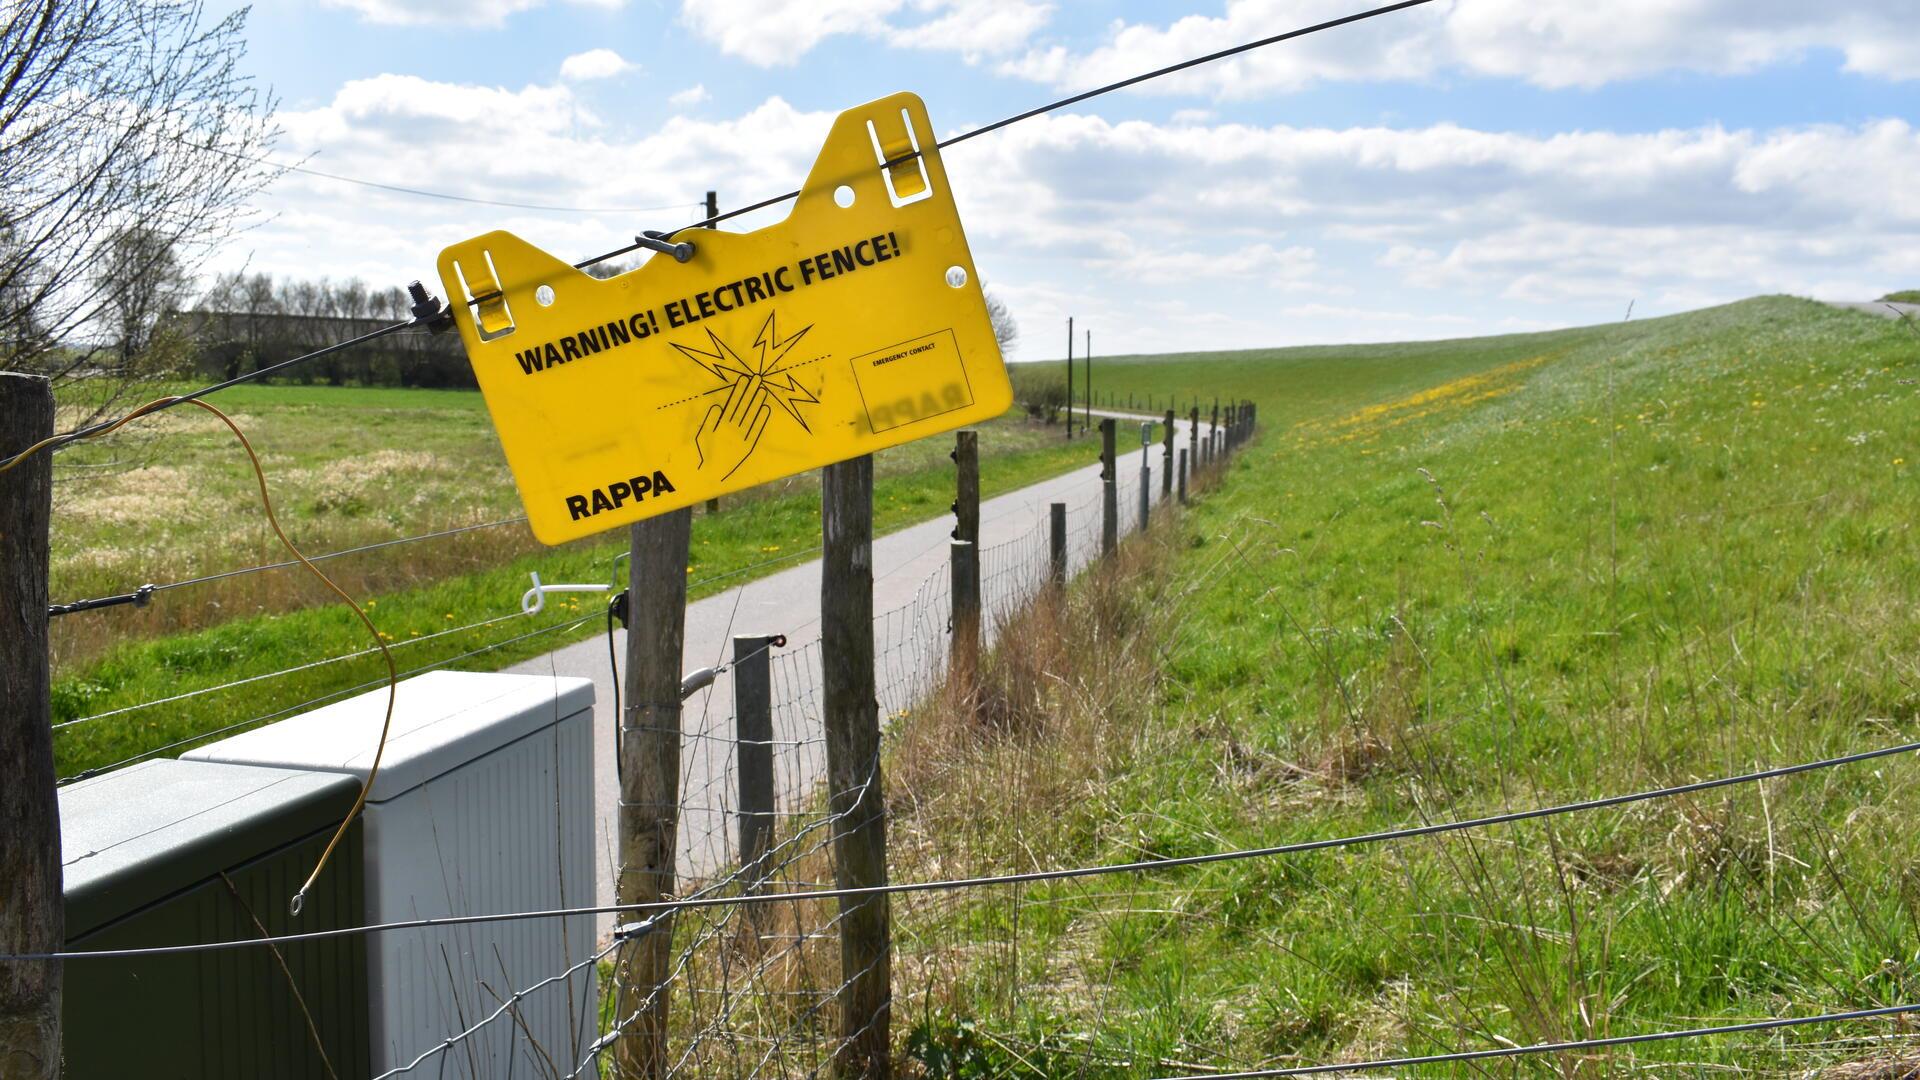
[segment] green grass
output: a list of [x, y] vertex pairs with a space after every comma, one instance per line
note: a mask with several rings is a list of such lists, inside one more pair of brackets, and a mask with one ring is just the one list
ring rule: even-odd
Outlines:
[[[53, 711], [56, 723], [365, 650], [372, 646], [363, 627], [302, 570], [297, 568], [160, 594], [144, 611], [122, 607], [55, 620], [65, 647], [56, 651]], [[476, 394], [453, 391], [247, 387], [233, 401], [264, 455], [289, 533], [311, 553], [350, 539], [324, 528], [340, 512], [302, 488], [302, 471], [318, 474], [372, 446], [408, 446], [433, 457], [431, 467], [381, 475], [361, 495], [382, 519], [378, 537], [439, 523], [389, 514], [389, 507], [426, 502], [484, 503], [479, 521], [512, 516], [519, 508], [499, 457]], [[547, 550], [517, 525], [445, 541], [395, 548], [324, 565], [369, 608], [404, 672], [547, 627], [551, 632], [461, 661], [473, 669], [502, 667], [604, 629], [601, 621], [554, 630], [603, 610], [604, 598], [555, 596], [542, 614], [434, 638], [435, 633], [513, 612], [533, 570], [547, 581], [610, 581], [625, 532]], [[376, 682], [386, 669], [375, 654], [64, 729], [56, 733], [56, 758], [65, 777], [246, 720]], [[817, 480], [806, 473], [727, 500], [719, 516], [696, 510], [688, 571], [693, 599], [716, 592], [805, 557], [820, 544]], [[209, 511], [137, 522], [152, 533], [136, 546], [90, 519], [56, 515], [56, 553], [130, 549], [153, 554], [206, 543], [237, 519], [253, 529], [260, 511], [232, 462], [230, 435], [197, 426], [174, 432], [161, 445], [166, 461], [208, 489], [221, 488], [225, 518], [210, 520]], [[886, 450], [875, 458], [875, 529], [881, 534], [944, 514], [954, 495], [949, 436]], [[989, 497], [1092, 462], [1098, 449], [1084, 439], [1067, 444], [1062, 429], [1011, 417], [980, 426], [982, 493]], [[144, 564], [106, 582], [60, 581], [55, 597], [124, 590], [130, 583], [167, 578]], [[284, 559], [276, 546], [226, 552], [201, 570]], [[483, 480], [464, 484], [449, 463], [472, 460]]]
[[[1261, 402], [1264, 434], [1233, 460], [1223, 487], [1173, 523], [1161, 675], [1104, 767], [1058, 802], [1025, 806], [1015, 785], [995, 791], [1004, 818], [975, 843], [990, 869], [1126, 860], [1298, 842], [1642, 789], [1920, 739], [1920, 490], [1915, 480], [1920, 341], [1894, 322], [1787, 298], [1765, 298], [1682, 316], [1523, 338], [1349, 351], [1295, 350], [1109, 365], [1109, 378], [1144, 393], [1213, 373]], [[1920, 1001], [1920, 768], [1899, 758], [1688, 797], [1463, 835], [1026, 889], [909, 922], [904, 941], [970, 941], [952, 992], [897, 1022], [932, 1076], [1159, 1075], [1207, 1067], [1290, 1065], [1599, 1036]], [[1506, 1067], [1498, 1075], [1711, 1074], [1735, 1068], [1769, 1076], [1894, 1052], [1859, 1040], [1890, 1028], [1870, 1025], [1661, 1044]], [[989, 743], [980, 758], [1008, 778], [1004, 753]], [[1463, 1066], [1420, 1070], [1420, 1076], [1483, 1076]], [[1012, 925], [1021, 969], [1005, 970]], [[1055, 753], [1048, 737], [1017, 752]]]
[[[1144, 412], [1150, 399], [1158, 411], [1175, 406], [1183, 415], [1197, 401], [1205, 417], [1214, 404], [1246, 399], [1259, 403], [1262, 425], [1273, 429], [1412, 392], [1479, 370], [1606, 338], [1610, 328], [1596, 327], [1553, 332], [1438, 341], [1349, 346], [1319, 346], [1096, 358], [1094, 388], [1103, 408], [1110, 399], [1124, 408], [1130, 398]], [[1016, 365], [1013, 370], [1016, 387], [1026, 391], [1037, 380], [1062, 380], [1063, 363], [1051, 361]]]
[[1881, 297], [1881, 301], [1901, 303], [1920, 303], [1920, 289], [1911, 289], [1892, 292]]

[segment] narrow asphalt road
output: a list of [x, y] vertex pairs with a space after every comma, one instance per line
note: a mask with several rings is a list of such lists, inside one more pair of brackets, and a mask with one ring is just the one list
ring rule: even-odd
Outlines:
[[[789, 645], [772, 653], [775, 783], [781, 811], [793, 811], [806, 804], [826, 769], [819, 706], [820, 561], [816, 558], [688, 605], [683, 671], [726, 663], [733, 636], [785, 634]], [[884, 718], [911, 706], [916, 693], [928, 686], [946, 649], [948, 554], [952, 517], [946, 514], [876, 539], [873, 546], [876, 677]], [[989, 613], [1013, 607], [1036, 585], [1045, 568], [1049, 503], [1067, 503], [1070, 573], [1098, 553], [1101, 485], [1098, 462], [983, 502], [979, 516], [984, 603]], [[685, 702], [678, 863], [684, 892], [688, 882], [726, 872], [738, 858], [731, 677], [725, 674]], [[595, 685], [595, 739], [596, 904], [614, 903], [618, 790], [614, 744], [615, 716], [607, 640], [597, 636], [509, 668], [512, 673], [590, 677]], [[1147, 418], [1095, 412], [1119, 417], [1118, 518], [1122, 535], [1139, 527], [1140, 441], [1128, 422]], [[1148, 489], [1156, 506], [1161, 500], [1162, 446], [1156, 442], [1148, 455]], [[1192, 447], [1188, 421], [1177, 423], [1176, 450]], [[624, 667], [625, 633], [616, 629], [614, 648]], [[1097, 435], [1086, 440], [1088, 458], [1097, 459]], [[609, 935], [613, 919], [600, 918], [601, 937]], [[1201, 424], [1202, 439], [1210, 437], [1211, 425]]]

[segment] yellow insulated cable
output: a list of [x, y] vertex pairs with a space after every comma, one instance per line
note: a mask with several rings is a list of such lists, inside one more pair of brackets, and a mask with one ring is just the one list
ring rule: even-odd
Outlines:
[[[321, 874], [345, 832], [364, 807], [384, 754], [397, 698], [398, 667], [375, 625], [359, 604], [295, 546], [282, 527], [274, 511], [263, 466], [245, 434], [226, 413], [201, 399], [166, 397], [143, 404], [114, 421], [80, 437], [93, 438], [111, 433], [140, 417], [177, 404], [191, 404], [213, 414], [231, 431], [246, 453], [254, 473], [265, 515], [274, 533], [289, 554], [351, 609], [372, 637], [388, 668], [388, 701], [373, 761], [354, 804], [334, 833], [309, 876], [289, 902], [292, 915], [300, 915], [306, 895]], [[56, 443], [73, 440], [72, 436], [58, 435], [36, 442], [0, 466], [1, 476], [37, 452]]]

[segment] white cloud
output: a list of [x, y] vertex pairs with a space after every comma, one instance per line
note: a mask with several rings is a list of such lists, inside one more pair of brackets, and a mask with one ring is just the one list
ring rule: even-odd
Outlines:
[[689, 107], [707, 102], [711, 99], [711, 94], [703, 84], [697, 84], [671, 94], [668, 99], [670, 105], [677, 107]]
[[984, 54], [997, 55], [1020, 49], [1047, 23], [1051, 15], [1051, 5], [1020, 0], [922, 0], [916, 6], [923, 10], [936, 12], [935, 17], [916, 25], [891, 26], [885, 34], [886, 40], [899, 46], [960, 52], [971, 61]]
[[903, 47], [955, 51], [971, 59], [984, 54], [1002, 54], [1022, 48], [1050, 17], [1052, 5], [1028, 0], [819, 0], [800, 5], [783, 0], [683, 0], [681, 20], [723, 52], [763, 67], [789, 66], [823, 41], [837, 35], [863, 36]]
[[1224, 251], [1166, 251], [1157, 247], [1139, 249], [1113, 263], [1114, 271], [1141, 282], [1158, 283], [1214, 278], [1252, 279], [1270, 287], [1289, 290], [1306, 287], [1319, 268], [1314, 249], [1299, 244], [1279, 250], [1269, 243], [1259, 242]]
[[[1538, 135], [1445, 126], [1330, 128], [1124, 121], [1073, 114], [1037, 118], [943, 154], [976, 262], [1023, 324], [1026, 356], [1058, 355], [1056, 327], [1070, 313], [1093, 325], [1102, 353], [1477, 332], [1616, 317], [1628, 298], [1648, 312], [1773, 290], [1862, 299], [1920, 279], [1920, 205], [1908, 196], [1920, 166], [1920, 131], [1906, 121], [1754, 131], [1709, 127], [1641, 134], [1590, 132]], [[623, 116], [595, 114], [564, 84], [513, 88], [460, 85], [389, 75], [348, 83], [324, 106], [282, 114], [286, 159], [313, 154], [316, 168], [479, 198], [585, 207], [681, 207], [638, 213], [548, 214], [420, 200], [291, 173], [276, 184], [264, 208], [277, 214], [229, 257], [278, 274], [361, 276], [381, 284], [427, 275], [440, 246], [501, 227], [568, 258], [606, 249], [637, 229], [685, 223], [708, 186], [733, 205], [792, 188], [808, 172], [833, 115], [799, 110], [776, 97], [729, 119], [674, 118], [636, 131]], [[749, 229], [783, 217], [782, 206], [737, 225]], [[1412, 313], [1402, 320], [1373, 317], [1375, 309]]]
[[[1412, 9], [1269, 47], [1148, 83], [1144, 92], [1246, 98], [1331, 81], [1423, 80], [1453, 71], [1518, 78], [1547, 88], [1586, 87], [1673, 70], [1731, 74], [1793, 60], [1815, 49], [1837, 50], [1849, 71], [1891, 79], [1920, 78], [1920, 39], [1913, 34], [1912, 0], [1863, 0], [1845, 6], [1792, 0], [1620, 0], [1456, 0], [1451, 4]], [[1001, 65], [1002, 71], [1066, 89], [1084, 88], [1351, 12], [1344, 0], [1229, 0], [1221, 16], [1190, 15], [1162, 24], [1116, 22], [1100, 47], [1077, 53], [1058, 46], [1034, 49]]]
[[559, 71], [561, 79], [572, 82], [600, 79], [615, 76], [634, 70], [637, 66], [626, 60], [613, 50], [605, 48], [598, 48], [569, 56], [562, 61]]
[[[386, 25], [476, 25], [495, 27], [502, 25], [509, 16], [544, 6], [547, 0], [324, 0], [328, 5], [355, 11], [368, 22]], [[627, 0], [567, 0], [573, 4], [609, 9], [620, 9]]]

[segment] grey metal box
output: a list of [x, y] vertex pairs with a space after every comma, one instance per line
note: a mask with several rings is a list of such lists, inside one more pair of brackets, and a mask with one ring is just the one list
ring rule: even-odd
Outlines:
[[[358, 783], [349, 776], [198, 762], [148, 761], [61, 789], [62, 849], [68, 948], [75, 951], [256, 938], [255, 918], [272, 934], [361, 925], [364, 911], [360, 826], [353, 825], [296, 921], [286, 906], [357, 794]], [[325, 1078], [369, 1075], [365, 940], [355, 935], [282, 946], [285, 969], [267, 946], [151, 957], [73, 960], [64, 964], [63, 1039], [67, 1077], [218, 1077]]]

